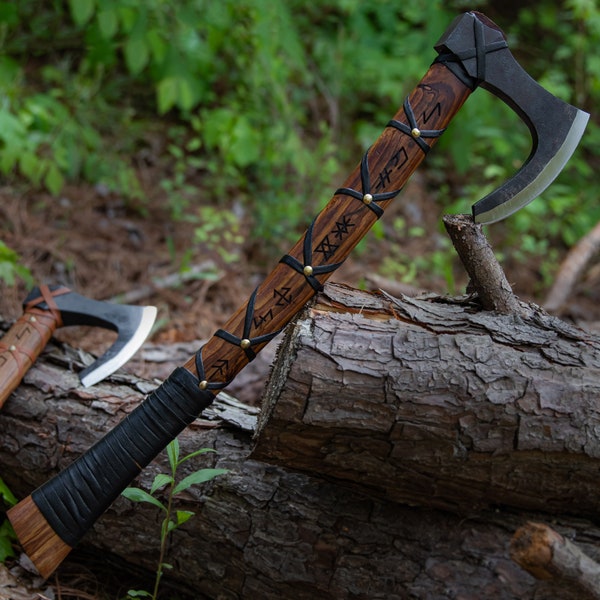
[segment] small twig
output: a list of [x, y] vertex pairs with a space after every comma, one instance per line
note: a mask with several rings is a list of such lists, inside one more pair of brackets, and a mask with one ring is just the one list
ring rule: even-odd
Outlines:
[[131, 304], [141, 301], [155, 293], [157, 289], [173, 288], [187, 281], [194, 279], [209, 279], [213, 281], [217, 281], [223, 277], [222, 271], [216, 269], [215, 263], [211, 261], [205, 261], [205, 262], [195, 265], [184, 271], [176, 273], [170, 274], [164, 277], [154, 279], [152, 283], [113, 297], [109, 301]]
[[544, 307], [548, 312], [559, 312], [564, 305], [575, 286], [582, 273], [590, 261], [600, 248], [600, 222], [593, 229], [582, 238], [579, 241], [569, 252], [563, 262], [557, 274], [553, 285], [548, 294]]
[[545, 524], [529, 522], [516, 532], [511, 542], [510, 553], [512, 559], [524, 569], [538, 579], [545, 580], [561, 580], [577, 586], [583, 592], [587, 592], [591, 598], [600, 600], [600, 565], [589, 557], [576, 545]]
[[482, 230], [482, 226], [475, 223], [470, 215], [444, 215], [443, 221], [447, 231], [458, 254], [470, 278], [470, 286], [478, 295], [484, 309], [505, 314], [517, 314], [521, 315], [526, 312], [523, 305], [515, 295]]

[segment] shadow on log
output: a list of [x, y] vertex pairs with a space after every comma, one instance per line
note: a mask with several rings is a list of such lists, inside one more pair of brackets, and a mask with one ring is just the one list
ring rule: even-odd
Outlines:
[[[476, 372], [478, 363], [493, 365], [497, 350], [475, 345], [467, 326], [478, 314], [473, 306], [432, 303], [434, 309], [449, 309], [455, 320], [440, 316], [443, 344], [436, 347], [419, 336], [419, 311], [404, 315], [392, 300], [333, 286], [290, 332], [282, 347], [269, 394], [272, 403], [275, 387], [303, 389], [304, 409], [291, 411], [283, 395], [279, 400], [287, 415], [307, 430], [304, 438], [295, 430], [282, 455], [280, 443], [267, 452], [265, 433], [282, 424], [276, 405], [263, 412], [258, 445], [252, 457], [258, 411], [222, 394], [215, 405], [181, 435], [182, 453], [209, 446], [218, 451], [190, 464], [188, 469], [210, 466], [229, 468], [231, 473], [207, 485], [190, 489], [178, 499], [179, 507], [197, 514], [173, 535], [167, 561], [174, 565], [172, 576], [196, 590], [196, 598], [225, 599], [382, 599], [471, 597], [583, 599], [581, 592], [554, 582], [537, 581], [509, 558], [512, 533], [526, 521], [543, 521], [542, 513], [490, 507], [495, 494], [505, 495], [505, 505], [560, 509], [564, 501], [555, 496], [543, 500], [544, 487], [516, 493], [505, 475], [494, 478], [498, 460], [510, 462], [514, 449], [515, 413], [520, 402], [532, 403], [524, 392], [506, 394], [492, 383], [506, 381], [491, 369], [477, 375], [478, 387], [446, 404], [440, 391], [414, 367], [403, 385], [389, 377], [382, 391], [373, 386], [378, 376], [374, 365], [381, 362], [377, 331], [394, 320], [396, 355], [386, 368], [393, 371], [393, 361], [408, 365], [461, 348], [461, 354]], [[63, 367], [78, 364], [78, 355], [65, 348], [47, 351], [0, 412], [0, 475], [21, 498], [92, 445], [137, 405], [156, 383], [121, 373], [91, 389], [80, 388], [76, 375]], [[154, 570], [158, 556], [160, 517], [155, 509], [119, 498], [85, 538], [84, 546]], [[580, 397], [579, 409], [555, 395], [551, 404], [545, 395], [544, 405], [536, 409], [545, 426], [524, 429], [523, 440], [542, 447], [525, 449], [528, 464], [537, 454], [541, 468], [550, 469], [545, 457], [554, 418], [565, 413], [590, 420], [583, 432], [591, 440], [573, 450], [574, 431], [558, 440], [557, 455], [571, 465], [571, 480], [581, 494], [595, 458], [583, 448], [592, 446], [593, 412]], [[552, 524], [566, 538], [575, 538], [588, 556], [598, 559], [600, 530], [592, 521], [572, 514], [591, 512], [595, 498], [577, 502]], [[331, 326], [311, 373], [312, 383], [281, 376], [284, 361], [300, 366], [299, 355], [292, 352], [300, 331], [304, 348], [309, 330], [320, 331], [327, 320]], [[480, 315], [489, 345], [494, 337], [506, 337], [506, 322]], [[389, 461], [388, 486], [378, 481], [383, 463], [373, 450], [393, 443], [397, 446]], [[340, 324], [346, 320], [356, 326], [370, 323], [364, 343], [349, 342]], [[165, 454], [146, 469], [136, 484], [148, 489], [156, 473], [168, 469]], [[413, 388], [403, 424], [398, 419], [398, 388]], [[480, 407], [460, 406], [479, 388], [494, 390], [489, 399], [479, 398]], [[547, 343], [542, 326], [537, 341], [523, 339], [532, 332], [522, 328], [521, 351]], [[311, 473], [299, 472], [287, 456], [308, 456]], [[554, 333], [548, 351], [557, 352], [571, 330]], [[431, 465], [416, 469], [415, 455], [428, 446]], [[360, 355], [373, 372], [353, 372], [349, 365]], [[358, 434], [367, 420], [374, 437], [370, 447]], [[571, 343], [587, 356], [591, 341], [576, 339], [571, 331]], [[313, 438], [318, 427], [331, 432], [333, 444]], [[474, 487], [465, 485], [465, 465], [474, 464]], [[451, 389], [458, 390], [470, 380], [455, 372]], [[368, 298], [393, 308], [391, 315], [367, 303]], [[323, 393], [331, 368], [339, 382]], [[368, 405], [361, 406], [361, 388], [372, 389]], [[571, 352], [566, 360], [582, 369], [581, 359]], [[486, 472], [491, 493], [479, 479]], [[344, 308], [335, 295], [342, 295], [350, 308]], [[453, 436], [448, 436], [448, 422], [454, 422]], [[451, 330], [462, 313], [460, 330]], [[415, 477], [420, 478], [423, 489], [418, 491]], [[412, 362], [406, 348], [414, 347]], [[402, 474], [401, 462], [411, 477]], [[399, 494], [402, 484], [410, 491]]]

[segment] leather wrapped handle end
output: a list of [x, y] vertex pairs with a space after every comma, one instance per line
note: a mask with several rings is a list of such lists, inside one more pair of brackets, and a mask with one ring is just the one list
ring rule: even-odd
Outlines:
[[[179, 367], [133, 411], [89, 450], [57, 475], [31, 494], [30, 511], [42, 516], [46, 526], [51, 532], [37, 532], [35, 538], [55, 538], [56, 547], [73, 548], [94, 523], [148, 463], [152, 460], [214, 400], [214, 393], [199, 388], [197, 378], [185, 368]], [[42, 553], [57, 553], [56, 566], [43, 567], [47, 577], [63, 559], [50, 542], [45, 543], [42, 549], [27, 546], [27, 532], [31, 529], [28, 515], [18, 505], [8, 511], [8, 517], [34, 564], [47, 564], [47, 558], [38, 555]]]

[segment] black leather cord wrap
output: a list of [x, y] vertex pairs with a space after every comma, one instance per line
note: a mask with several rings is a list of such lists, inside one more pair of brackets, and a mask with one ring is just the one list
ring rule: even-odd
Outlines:
[[160, 452], [213, 401], [215, 395], [208, 391], [199, 389], [196, 377], [185, 368], [179, 367], [131, 413], [87, 452], [56, 476], [32, 493], [33, 500], [56, 534], [69, 546], [74, 547], [100, 516], [150, 461]]

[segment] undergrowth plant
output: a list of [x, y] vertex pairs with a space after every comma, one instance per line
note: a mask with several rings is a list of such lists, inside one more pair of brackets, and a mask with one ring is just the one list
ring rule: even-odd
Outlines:
[[[9, 558], [15, 556], [15, 553], [13, 545], [17, 539], [12, 526], [6, 517], [0, 524], [0, 563], [4, 563]], [[0, 497], [3, 507], [9, 508], [13, 506], [18, 502], [14, 495], [2, 479], [0, 477]]]
[[[347, 0], [220, 0], [69, 0], [0, 2], [0, 183], [24, 182], [58, 196], [66, 182], [103, 183], [140, 207], [144, 198], [138, 174], [157, 134], [162, 138], [158, 157], [151, 157], [164, 174], [160, 186], [173, 220], [186, 219], [198, 224], [199, 236], [213, 236], [211, 217], [222, 210], [242, 214], [248, 239], [266, 240], [276, 254], [290, 245], [377, 136], [435, 57], [432, 47], [456, 14], [472, 8], [499, 17], [519, 62], [549, 91], [593, 114], [580, 147], [557, 182], [541, 198], [502, 225], [507, 256], [528, 236], [526, 247], [548, 259], [542, 240], [565, 247], [573, 244], [600, 219], [600, 209], [591, 191], [598, 186], [600, 131], [594, 109], [600, 101], [600, 6], [589, 0], [543, 0], [500, 11], [491, 0], [407, 0], [403, 2]], [[472, 203], [512, 174], [527, 156], [529, 136], [517, 116], [485, 91], [477, 91], [457, 116], [423, 167], [440, 204], [440, 212], [465, 212]], [[209, 206], [214, 212], [207, 218], [200, 209]]]
[[[228, 469], [214, 468], [205, 468], [194, 471], [179, 481], [176, 480], [178, 468], [187, 461], [197, 456], [215, 451], [209, 448], [203, 448], [180, 457], [180, 444], [176, 438], [167, 447], [167, 451], [170, 469], [170, 473], [159, 473], [155, 477], [149, 492], [137, 487], [128, 487], [122, 492], [123, 496], [134, 502], [151, 504], [159, 509], [163, 515], [160, 532], [160, 550], [153, 591], [137, 590], [129, 590], [126, 598], [150, 598], [156, 600], [161, 580], [165, 570], [171, 569], [172, 565], [165, 561], [169, 536], [173, 531], [185, 523], [193, 516], [195, 512], [176, 509], [174, 505], [175, 497], [192, 486], [208, 482], [216, 477], [227, 473]], [[166, 501], [162, 501], [158, 497], [159, 493], [166, 496]]]

